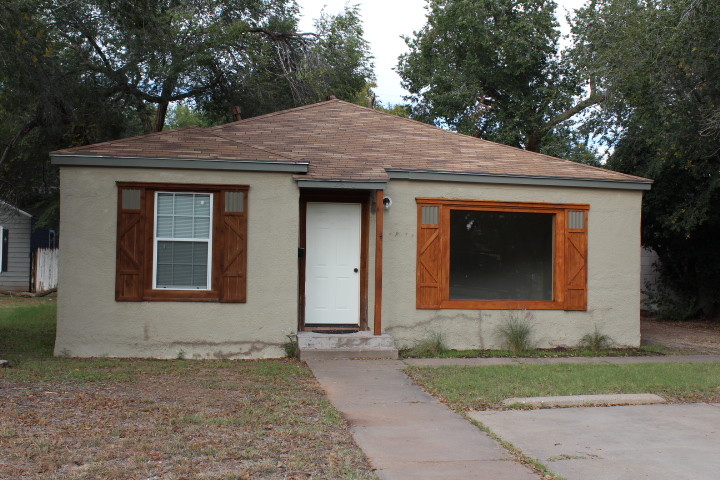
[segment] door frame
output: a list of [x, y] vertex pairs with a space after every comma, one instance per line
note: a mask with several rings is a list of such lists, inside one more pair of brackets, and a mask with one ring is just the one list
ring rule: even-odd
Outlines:
[[371, 196], [369, 191], [353, 191], [349, 192], [312, 189], [302, 189], [300, 195], [299, 213], [300, 217], [299, 242], [299, 252], [306, 252], [306, 215], [308, 202], [345, 203], [361, 204], [361, 221], [360, 230], [361, 234], [360, 249], [360, 284], [359, 325], [317, 326], [305, 327], [305, 291], [306, 269], [305, 255], [298, 254], [299, 289], [298, 316], [298, 331], [346, 330], [351, 331], [368, 330], [368, 280], [369, 276], [368, 265], [369, 239], [370, 202]]

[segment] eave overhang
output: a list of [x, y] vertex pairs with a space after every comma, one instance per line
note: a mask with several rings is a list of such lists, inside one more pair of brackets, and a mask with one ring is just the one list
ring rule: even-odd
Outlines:
[[309, 164], [305, 162], [260, 161], [254, 160], [228, 159], [179, 158], [159, 157], [138, 157], [93, 155], [51, 154], [52, 163], [56, 165], [65, 166], [125, 167], [140, 168], [187, 169], [216, 170], [243, 171], [277, 172], [292, 173], [308, 173]]
[[384, 190], [387, 186], [387, 181], [377, 180], [356, 180], [334, 179], [311, 179], [297, 178], [297, 183], [299, 188], [316, 188], [339, 189], [370, 190]]
[[403, 179], [427, 181], [463, 182], [470, 183], [485, 183], [546, 186], [592, 188], [636, 190], [650, 190], [652, 181], [648, 180], [619, 180], [588, 178], [520, 175], [496, 174], [485, 173], [434, 171], [398, 169], [386, 169], [389, 179]]

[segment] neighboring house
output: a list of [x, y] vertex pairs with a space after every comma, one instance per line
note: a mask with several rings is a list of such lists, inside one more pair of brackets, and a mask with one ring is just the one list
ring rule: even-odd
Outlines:
[[651, 188], [649, 180], [508, 147], [339, 101], [332, 100], [210, 128], [193, 127], [54, 152], [51, 159], [60, 166], [62, 255], [56, 350], [79, 356], [175, 357], [180, 353], [196, 358], [281, 356], [288, 335], [297, 331], [365, 331], [389, 334], [402, 346], [440, 332], [449, 348], [499, 347], [496, 329], [517, 309], [533, 312], [538, 346], [573, 345], [596, 327], [622, 345], [639, 345], [640, 273], [640, 210], [643, 190]]
[[0, 290], [24, 292], [29, 291], [31, 283], [31, 241], [32, 215], [0, 200]]

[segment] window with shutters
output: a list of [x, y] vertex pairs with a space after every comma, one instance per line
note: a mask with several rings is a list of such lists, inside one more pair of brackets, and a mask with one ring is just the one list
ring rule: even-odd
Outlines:
[[163, 184], [118, 182], [118, 220], [116, 276], [116, 301], [135, 301], [158, 300], [177, 301], [244, 302], [246, 297], [247, 186], [220, 185]]
[[436, 309], [447, 308], [470, 309], [538, 309], [583, 310], [587, 308], [587, 205], [449, 200], [445, 199], [418, 199], [417, 304], [418, 308]]

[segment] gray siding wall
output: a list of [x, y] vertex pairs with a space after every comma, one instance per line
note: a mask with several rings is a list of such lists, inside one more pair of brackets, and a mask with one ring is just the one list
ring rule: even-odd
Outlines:
[[6, 209], [0, 209], [0, 226], [8, 230], [8, 267], [7, 271], [0, 272], [0, 289], [18, 291], [29, 291], [31, 263], [30, 240], [31, 222], [31, 218], [19, 213]]

